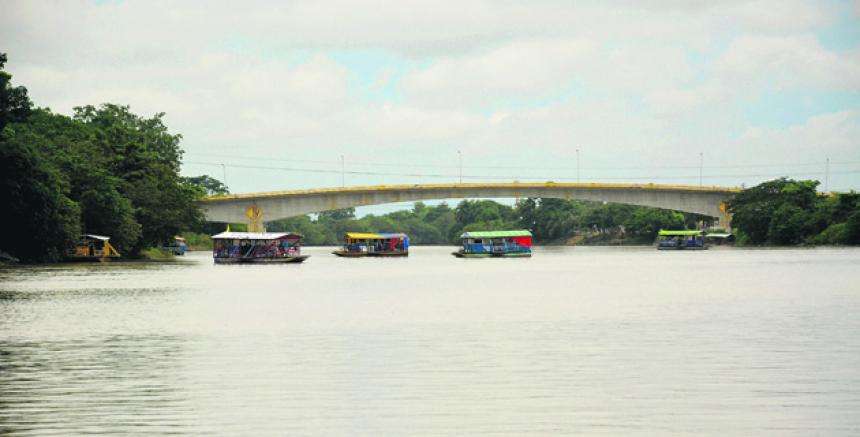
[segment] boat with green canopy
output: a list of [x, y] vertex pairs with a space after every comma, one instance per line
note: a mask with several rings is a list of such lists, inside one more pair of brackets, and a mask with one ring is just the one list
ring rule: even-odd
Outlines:
[[378, 233], [356, 232], [347, 232], [344, 237], [344, 244], [342, 248], [331, 253], [341, 257], [404, 257], [408, 256], [409, 250], [409, 237], [403, 233]]
[[708, 248], [704, 238], [704, 231], [698, 230], [665, 230], [661, 229], [658, 233], [657, 243], [656, 246], [658, 250], [704, 250]]
[[485, 231], [465, 232], [460, 236], [462, 245], [458, 251], [452, 253], [455, 257], [466, 258], [512, 257], [530, 257], [532, 253], [532, 233], [527, 230], [509, 230], [505, 231]]

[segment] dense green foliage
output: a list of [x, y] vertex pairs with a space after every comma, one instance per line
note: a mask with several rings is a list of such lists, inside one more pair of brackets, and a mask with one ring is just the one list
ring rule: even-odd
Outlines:
[[585, 242], [602, 243], [624, 241], [630, 243], [651, 243], [660, 228], [681, 229], [696, 222], [700, 217], [652, 208], [555, 199], [521, 199], [513, 207], [489, 200], [463, 200], [454, 209], [443, 203], [432, 207], [418, 201], [412, 210], [399, 211], [379, 216], [371, 214], [356, 220], [353, 209], [323, 212], [313, 219], [307, 215], [268, 223], [267, 230], [296, 232], [304, 235], [306, 244], [315, 245], [333, 245], [342, 243], [343, 234], [348, 231], [365, 232], [406, 232], [414, 244], [455, 244], [460, 234], [465, 231], [486, 230], [529, 229], [534, 233], [536, 242], [546, 244], [563, 244], [574, 238], [586, 238]]
[[28, 97], [26, 88], [22, 87], [12, 87], [11, 82], [12, 76], [3, 70], [4, 66], [7, 61], [7, 55], [4, 53], [0, 53], [0, 132], [8, 123], [25, 120], [29, 115], [32, 107], [32, 103]]
[[183, 180], [187, 183], [201, 188], [207, 196], [224, 195], [229, 194], [228, 187], [220, 181], [207, 175], [200, 175], [202, 176], [188, 177], [184, 177]]
[[[0, 202], [5, 208], [3, 229], [12, 230], [0, 243], [0, 251], [29, 262], [57, 260], [81, 233], [106, 234], [122, 254], [135, 256], [146, 248], [160, 245], [182, 231], [189, 231], [195, 247], [212, 244], [205, 235], [223, 231], [223, 224], [205, 224], [194, 201], [202, 196], [228, 194], [227, 186], [210, 176], [180, 177], [181, 135], [171, 134], [163, 122], [163, 113], [147, 118], [133, 114], [127, 106], [109, 104], [77, 107], [71, 117], [34, 107], [24, 87], [12, 87], [11, 76], [3, 70], [7, 57], [0, 53]], [[585, 243], [651, 243], [659, 229], [695, 228], [710, 219], [701, 216], [645, 207], [553, 199], [520, 199], [513, 207], [488, 200], [463, 200], [454, 209], [444, 203], [432, 207], [418, 201], [413, 209], [357, 218], [353, 209], [340, 210], [276, 221], [268, 224], [269, 231], [290, 231], [304, 234], [307, 245], [339, 244], [346, 231], [385, 232], [406, 232], [415, 244], [452, 244], [463, 231], [517, 229], [531, 229], [538, 244]], [[853, 193], [826, 196], [816, 192], [818, 182], [776, 179], [742, 191], [729, 203], [740, 244], [860, 244], [860, 195]]]
[[37, 149], [23, 141], [6, 141], [0, 138], [0, 202], [5, 208], [3, 218], [9, 226], [2, 226], [7, 231], [0, 249], [22, 260], [56, 259], [61, 256], [65, 243], [70, 241], [79, 233], [80, 223], [74, 218], [80, 215], [80, 208], [62, 193], [68, 189], [57, 170], [47, 163]]
[[738, 236], [738, 243], [743, 244], [761, 245], [832, 244], [860, 244], [860, 195], [854, 192], [829, 195], [825, 195], [817, 192], [818, 182], [809, 180], [798, 181], [782, 178], [763, 183], [742, 191], [729, 204], [729, 210], [733, 215], [732, 223]]
[[[209, 186], [179, 177], [181, 136], [170, 134], [159, 113], [148, 119], [134, 114], [126, 106], [110, 105], [76, 107], [72, 117], [53, 113], [47, 109], [33, 109], [24, 87], [11, 87], [10, 74], [0, 71], [0, 181], [3, 188], [0, 200], [7, 208], [4, 229], [14, 230], [13, 237], [4, 239], [0, 249], [24, 261], [56, 261], [82, 232], [109, 235], [114, 246], [126, 255], [137, 255], [144, 247], [157, 246], [188, 226], [198, 226], [203, 219], [193, 201], [206, 193]], [[0, 69], [6, 59], [0, 55]]]
[[[201, 233], [188, 231], [190, 232], [183, 232], [183, 236], [186, 240], [188, 250], [211, 250], [213, 246], [213, 242], [209, 233]], [[223, 224], [219, 226], [223, 229]], [[220, 232], [220, 230], [216, 232], [214, 233]]]

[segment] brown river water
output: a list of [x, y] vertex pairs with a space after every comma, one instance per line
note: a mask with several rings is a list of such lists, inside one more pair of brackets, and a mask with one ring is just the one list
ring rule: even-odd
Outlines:
[[532, 259], [456, 259], [446, 247], [413, 247], [409, 259], [344, 259], [329, 255], [330, 248], [306, 248], [312, 258], [299, 265], [213, 265], [210, 254], [198, 252], [172, 263], [67, 264], [0, 269], [0, 435], [138, 434], [305, 435], [632, 435], [860, 435], [860, 249], [747, 250], [720, 248], [698, 252], [659, 252], [651, 248], [538, 248]]

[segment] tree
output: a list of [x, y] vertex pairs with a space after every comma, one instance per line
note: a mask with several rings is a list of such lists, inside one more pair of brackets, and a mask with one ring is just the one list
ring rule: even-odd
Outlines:
[[80, 204], [83, 227], [83, 231], [87, 233], [110, 235], [112, 244], [122, 253], [127, 252], [136, 245], [140, 238], [142, 231], [141, 226], [135, 219], [134, 209], [130, 201], [119, 192], [120, 180], [108, 174], [102, 169], [79, 173], [74, 190], [74, 196]]
[[341, 221], [355, 218], [355, 208], [347, 208], [343, 209], [340, 209], [320, 212], [318, 215], [318, 220], [323, 222], [328, 221]]
[[6, 130], [0, 140], [0, 203], [5, 208], [3, 229], [8, 233], [2, 240], [0, 249], [26, 262], [58, 261], [62, 256], [64, 249], [76, 239], [80, 232], [78, 205], [63, 194], [65, 187], [56, 169], [52, 167], [28, 141], [20, 136], [9, 138], [5, 135], [11, 128], [7, 126]]
[[227, 186], [220, 181], [208, 175], [200, 175], [202, 176], [188, 177], [184, 177], [183, 179], [185, 183], [200, 187], [203, 193], [208, 196], [221, 195], [229, 194], [229, 190]]
[[860, 206], [860, 193], [852, 192], [837, 194], [835, 198], [835, 203], [833, 207], [831, 221], [840, 222], [846, 221], [851, 214]]
[[83, 123], [93, 130], [96, 149], [107, 158], [105, 164], [110, 173], [122, 180], [119, 190], [123, 196], [130, 200], [134, 208], [135, 220], [141, 227], [140, 239], [131, 247], [132, 255], [144, 247], [156, 246], [170, 239], [179, 232], [202, 221], [202, 214], [193, 202], [199, 197], [200, 189], [179, 177], [180, 160], [183, 152], [179, 146], [181, 135], [170, 134], [163, 122], [163, 112], [149, 118], [144, 118], [131, 113], [128, 106], [105, 104], [99, 107], [87, 106], [75, 108], [74, 119]]
[[817, 194], [818, 181], [797, 181], [784, 178], [779, 178], [744, 190], [736, 195], [729, 203], [729, 210], [733, 215], [732, 223], [735, 228], [753, 244], [771, 243], [776, 244], [796, 244], [809, 238], [812, 233], [821, 231], [827, 227], [829, 218], [810, 212], [822, 208], [823, 197]]
[[13, 87], [11, 84], [12, 75], [3, 70], [8, 57], [5, 53], [0, 53], [0, 133], [8, 123], [25, 121], [28, 118], [32, 105], [27, 93], [27, 89], [22, 86]]
[[768, 241], [780, 245], [797, 244], [803, 241], [808, 233], [807, 229], [811, 214], [798, 206], [788, 203], [782, 203], [774, 212], [770, 220], [770, 226], [768, 232]]
[[582, 223], [592, 230], [596, 228], [599, 233], [608, 233], [616, 231], [627, 221], [631, 218], [634, 210], [642, 207], [635, 207], [630, 205], [610, 203], [604, 204], [594, 204], [586, 213]]
[[624, 226], [629, 232], [642, 241], [652, 241], [656, 236], [660, 229], [684, 229], [685, 223], [684, 215], [679, 212], [653, 208], [637, 208], [629, 219], [625, 221]]
[[452, 242], [457, 241], [460, 234], [464, 231], [479, 230], [496, 230], [509, 229], [518, 227], [517, 219], [512, 207], [500, 204], [491, 200], [463, 200], [457, 206], [454, 211], [455, 224], [449, 230], [447, 236], [447, 241]]
[[538, 199], [532, 198], [528, 198], [524, 199], [519, 199], [514, 207], [520, 226], [524, 229], [534, 232], [535, 228], [537, 224], [536, 213], [538, 206]]
[[425, 203], [418, 201], [413, 204], [413, 206], [412, 213], [416, 216], [420, 218], [422, 218], [426, 215], [429, 210], [429, 209]]
[[544, 242], [560, 241], [568, 238], [573, 235], [580, 226], [583, 209], [582, 205], [577, 202], [560, 199], [550, 198], [541, 198], [539, 203], [533, 214], [534, 222], [534, 227], [533, 232], [537, 241]]
[[429, 236], [427, 242], [437, 244], [451, 242], [450, 236], [457, 223], [455, 213], [446, 203], [442, 203], [428, 211], [424, 217], [423, 222], [430, 224], [434, 229], [438, 230], [438, 236], [429, 241]]
[[22, 129], [18, 129], [30, 116], [32, 104], [24, 87], [12, 87], [10, 74], [3, 71], [7, 58], [5, 53], [0, 53], [0, 204], [4, 208], [2, 228], [8, 232], [0, 244], [0, 249], [26, 262], [53, 261], [60, 259], [64, 249], [78, 236], [80, 229], [78, 205], [63, 194], [67, 188], [59, 171], [45, 159], [38, 146], [40, 138]]
[[860, 205], [858, 205], [852, 213], [847, 217], [845, 224], [846, 228], [845, 233], [845, 244], [850, 244], [855, 245], [860, 244]]

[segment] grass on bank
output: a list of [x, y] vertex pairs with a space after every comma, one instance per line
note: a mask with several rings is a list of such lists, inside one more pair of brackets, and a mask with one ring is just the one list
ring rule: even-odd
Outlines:
[[168, 251], [158, 248], [148, 248], [143, 250], [140, 254], [142, 259], [153, 261], [171, 261], [175, 259], [175, 255]]
[[211, 238], [208, 234], [188, 232], [181, 235], [186, 239], [186, 243], [188, 246], [188, 250], [195, 251], [211, 251], [213, 248], [213, 243]]

